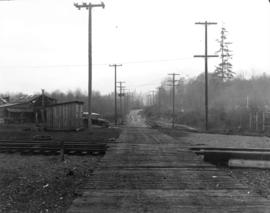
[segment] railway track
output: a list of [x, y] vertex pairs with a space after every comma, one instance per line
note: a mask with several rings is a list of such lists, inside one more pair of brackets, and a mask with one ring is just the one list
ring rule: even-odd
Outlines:
[[62, 149], [65, 154], [74, 155], [104, 155], [108, 147], [106, 143], [92, 143], [88, 141], [52, 141], [54, 140], [48, 141], [35, 141], [13, 140], [0, 140], [0, 153], [11, 153], [32, 154], [55, 155], [60, 154]]

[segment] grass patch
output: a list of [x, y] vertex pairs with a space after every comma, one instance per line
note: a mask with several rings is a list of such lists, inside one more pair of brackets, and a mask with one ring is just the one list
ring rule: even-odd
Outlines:
[[[103, 157], [99, 156], [72, 156], [66, 155], [64, 163], [60, 161], [60, 156], [46, 156], [38, 155], [28, 156], [17, 154], [0, 154], [0, 212], [65, 212], [75, 197], [79, 196], [81, 193], [79, 189], [86, 181], [96, 167], [98, 162]], [[44, 132], [52, 136], [53, 140], [88, 140], [96, 143], [101, 142], [103, 143], [109, 139], [118, 137], [120, 133], [120, 129], [106, 128], [98, 128], [89, 133], [88, 131], [78, 132]], [[38, 132], [27, 132], [19, 130], [13, 130], [4, 131], [2, 128], [0, 131], [1, 139], [30, 140]]]

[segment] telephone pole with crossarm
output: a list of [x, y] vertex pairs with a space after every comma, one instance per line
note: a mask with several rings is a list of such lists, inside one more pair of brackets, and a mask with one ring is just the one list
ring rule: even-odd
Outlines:
[[74, 6], [80, 10], [80, 9], [84, 8], [88, 10], [89, 12], [89, 18], [88, 39], [88, 80], [88, 129], [91, 130], [92, 126], [91, 118], [92, 108], [92, 8], [96, 7], [100, 7], [104, 8], [105, 6], [103, 2], [99, 3], [101, 4], [81, 3], [83, 4], [74, 3]]
[[118, 116], [117, 111], [117, 67], [122, 66], [122, 64], [112, 64], [108, 66], [113, 67], [114, 67], [115, 75], [115, 80], [114, 84], [115, 88], [115, 95], [114, 93], [115, 97], [115, 125], [117, 125]]
[[208, 58], [211, 57], [218, 57], [218, 55], [208, 55], [208, 25], [214, 25], [218, 24], [214, 22], [210, 22], [204, 21], [206, 22], [198, 22], [194, 24], [200, 25], [204, 25], [205, 27], [205, 54], [203, 55], [196, 55], [193, 57], [201, 57], [205, 59], [205, 129], [208, 130]]
[[175, 88], [176, 84], [174, 84], [178, 81], [175, 79], [175, 75], [176, 76], [180, 74], [173, 73], [171, 74], [167, 74], [172, 76], [172, 81], [171, 79], [172, 85], [170, 85], [168, 86], [172, 86], [172, 128], [176, 127], [175, 126]]

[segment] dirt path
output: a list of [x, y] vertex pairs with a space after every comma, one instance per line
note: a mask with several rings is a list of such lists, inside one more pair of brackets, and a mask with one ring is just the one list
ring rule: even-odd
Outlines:
[[130, 127], [147, 127], [146, 123], [145, 118], [143, 118], [140, 114], [141, 110], [134, 110], [132, 111], [131, 111], [127, 117], [127, 125]]
[[139, 111], [133, 111], [129, 116], [128, 126], [124, 130], [117, 143], [110, 147], [110, 151], [106, 155], [101, 162], [99, 167], [89, 179], [88, 183], [84, 187], [84, 191], [83, 196], [73, 201], [73, 205], [69, 208], [68, 213], [79, 212], [96, 212], [94, 213], [107, 212], [123, 213], [132, 212], [175, 212], [179, 213], [200, 212], [249, 212], [251, 213], [270, 212], [270, 202], [249, 190], [247, 186], [241, 184], [224, 172], [211, 165], [204, 162], [185, 148], [185, 144], [155, 130], [147, 128], [143, 120], [139, 115]]

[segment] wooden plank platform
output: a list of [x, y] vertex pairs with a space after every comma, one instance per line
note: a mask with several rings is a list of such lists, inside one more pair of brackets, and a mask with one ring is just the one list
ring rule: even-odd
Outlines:
[[[69, 213], [88, 212], [102, 213], [108, 212], [123, 213], [134, 212], [138, 213], [142, 212], [165, 213], [163, 212], [190, 213], [200, 212], [209, 213], [241, 212], [250, 213], [263, 213], [270, 212], [270, 201], [249, 190], [248, 186], [241, 184], [224, 171], [218, 169], [214, 166], [205, 162], [198, 156], [190, 151], [183, 148], [185, 145], [174, 139], [155, 130], [143, 127], [141, 128], [134, 128], [135, 124], [130, 128], [125, 128], [117, 143], [111, 145], [107, 153], [85, 186], [82, 187], [83, 195], [74, 200], [67, 212]], [[136, 121], [136, 125], [139, 125], [138, 119], [131, 115], [132, 120]]]
[[103, 212], [118, 213], [125, 213], [134, 212], [138, 213], [143, 212], [172, 213], [170, 212], [181, 213], [226, 213], [230, 212], [237, 213], [241, 212], [250, 213], [264, 213], [269, 212], [269, 205], [266, 205], [265, 199], [262, 198], [254, 194], [250, 194], [249, 191], [227, 190], [150, 190], [88, 190], [80, 199], [76, 199], [71, 207], [68, 211], [70, 213], [99, 213]]
[[270, 167], [270, 161], [256, 160], [251, 160], [235, 159], [231, 159], [228, 161], [228, 165], [229, 167], [240, 168], [254, 168], [259, 169], [257, 168], [265, 169], [269, 169]]
[[206, 150], [202, 151], [200, 151], [196, 152], [196, 153], [204, 156], [205, 161], [214, 162], [228, 162], [229, 159], [236, 159], [255, 160], [264, 160], [269, 161], [270, 159], [270, 152], [264, 151], [240, 151], [222, 150]]
[[189, 148], [190, 150], [194, 151], [198, 151], [198, 153], [201, 151], [239, 151], [256, 152], [270, 152], [270, 149], [268, 148], [244, 148], [228, 147], [210, 147], [204, 146], [206, 147], [202, 146], [193, 146]]
[[182, 168], [165, 168], [161, 169], [157, 168], [153, 169], [153, 168], [144, 169], [123, 169], [119, 170], [111, 169], [103, 170], [96, 172], [90, 182], [83, 187], [86, 189], [90, 188], [93, 189], [138, 189], [154, 189], [158, 188], [165, 189], [210, 189], [247, 189], [247, 187], [243, 185], [236, 182], [231, 178], [224, 172], [218, 170], [206, 169], [200, 169], [194, 168], [190, 169]]

